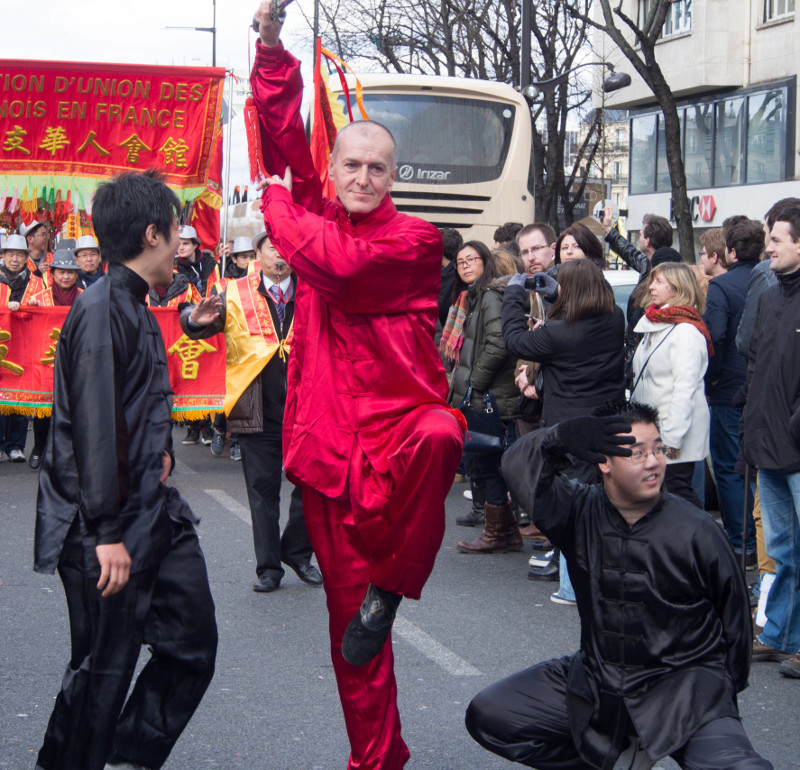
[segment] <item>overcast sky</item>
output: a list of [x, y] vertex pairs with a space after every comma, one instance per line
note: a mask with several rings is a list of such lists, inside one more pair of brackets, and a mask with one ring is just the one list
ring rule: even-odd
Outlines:
[[[212, 37], [211, 33], [186, 30], [166, 30], [167, 26], [212, 27], [213, 0], [102, 0], [68, 0], [62, 3], [51, 0], [10, 0], [3, 3], [4, 28], [0, 57], [11, 59], [61, 60], [201, 66], [210, 66], [212, 61]], [[255, 33], [251, 31], [248, 39], [248, 28], [258, 4], [256, 0], [217, 0], [217, 65], [244, 71], [248, 66], [248, 46], [254, 46]], [[310, 60], [312, 34], [302, 17], [301, 10], [313, 15], [313, 0], [296, 0], [290, 7], [283, 35], [284, 43], [303, 60]]]

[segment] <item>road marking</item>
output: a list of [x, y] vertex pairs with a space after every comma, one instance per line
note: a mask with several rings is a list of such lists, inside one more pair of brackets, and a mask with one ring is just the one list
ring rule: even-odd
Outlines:
[[252, 526], [250, 510], [224, 491], [217, 489], [204, 489], [203, 491], [213, 499], [220, 505], [249, 525]]
[[[481, 676], [482, 672], [457, 655], [452, 651], [434, 639], [409, 620], [398, 616], [395, 620], [393, 628], [394, 632], [417, 649], [421, 653], [453, 676]], [[217, 489], [203, 489], [203, 492], [212, 498], [220, 505], [248, 524], [252, 526], [251, 518], [249, 509], [241, 504], [235, 499], [224, 491]]]
[[482, 672], [457, 655], [452, 651], [434, 639], [409, 620], [398, 616], [394, 622], [393, 631], [428, 658], [453, 676], [481, 676]]

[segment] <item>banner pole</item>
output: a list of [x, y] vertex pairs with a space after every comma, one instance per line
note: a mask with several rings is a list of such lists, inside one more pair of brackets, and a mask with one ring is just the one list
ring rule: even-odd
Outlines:
[[[229, 79], [228, 98], [228, 128], [226, 142], [226, 173], [225, 186], [223, 192], [224, 215], [223, 224], [223, 243], [226, 247], [228, 240], [228, 213], [230, 182], [231, 145], [232, 123], [232, 100], [233, 78], [233, 70], [227, 73]], [[221, 266], [222, 270], [221, 278], [225, 276], [227, 258], [226, 253], [223, 249]]]

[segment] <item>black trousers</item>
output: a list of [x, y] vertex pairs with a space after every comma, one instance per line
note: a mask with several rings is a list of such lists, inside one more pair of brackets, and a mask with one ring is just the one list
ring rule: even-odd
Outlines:
[[271, 574], [279, 579], [285, 574], [281, 562], [304, 565], [309, 563], [312, 555], [312, 548], [307, 532], [303, 513], [301, 488], [294, 487], [291, 496], [288, 521], [282, 535], [280, 531], [280, 493], [282, 477], [282, 450], [280, 430], [269, 430], [261, 433], [249, 434], [239, 433], [243, 470], [251, 513], [256, 564], [256, 572], [259, 577]]
[[694, 492], [692, 484], [695, 467], [695, 462], [680, 462], [678, 463], [671, 463], [666, 466], [665, 479], [665, 484], [667, 489], [670, 493], [683, 498], [690, 502], [699, 508], [704, 509]]
[[[484, 689], [471, 702], [466, 714], [466, 726], [472, 737], [485, 748], [507, 759], [540, 770], [590, 770], [593, 766], [586, 763], [578, 754], [570, 732], [566, 698], [566, 687], [569, 657], [547, 661], [512, 675]], [[683, 770], [772, 770], [772, 765], [755, 752], [739, 720], [728, 717], [711, 721], [698, 730], [682, 748], [671, 755]], [[619, 715], [627, 721], [627, 713]]]
[[[38, 766], [44, 770], [101, 770], [107, 761], [130, 762], [154, 770], [161, 767], [201, 700], [214, 672], [217, 643], [217, 629], [204, 558], [193, 525], [188, 521], [171, 521], [170, 549], [156, 567], [133, 574], [121, 592], [103, 599], [96, 587], [99, 574], [85, 571], [82, 542], [77, 520], [70, 531], [58, 567], [68, 603], [72, 652], [38, 758]], [[142, 645], [149, 645], [152, 656], [139, 675], [129, 698], [125, 701]]]

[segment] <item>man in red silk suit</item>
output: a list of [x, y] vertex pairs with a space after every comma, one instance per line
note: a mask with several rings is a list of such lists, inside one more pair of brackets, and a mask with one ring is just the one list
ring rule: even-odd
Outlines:
[[259, 33], [251, 82], [259, 120], [266, 168], [274, 175], [263, 183], [262, 209], [270, 239], [298, 276], [294, 344], [290, 361], [284, 435], [284, 460], [288, 478], [302, 486], [307, 527], [324, 576], [330, 622], [331, 653], [351, 747], [349, 770], [395, 770], [403, 767], [410, 754], [400, 735], [390, 629], [401, 597], [418, 599], [435, 561], [444, 534], [444, 501], [462, 453], [464, 419], [446, 405], [446, 377], [433, 341], [443, 245], [435, 226], [397, 212], [389, 194], [396, 172], [395, 142], [386, 128], [374, 122], [354, 122], [341, 131], [328, 168], [338, 199], [323, 199], [299, 112], [302, 88], [298, 61], [282, 47], [279, 37], [281, 22], [270, 19], [270, 2], [263, 2], [255, 15]]

